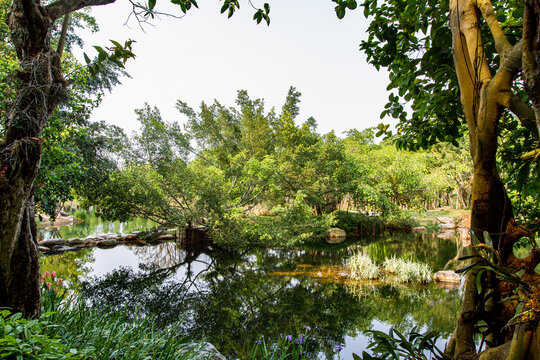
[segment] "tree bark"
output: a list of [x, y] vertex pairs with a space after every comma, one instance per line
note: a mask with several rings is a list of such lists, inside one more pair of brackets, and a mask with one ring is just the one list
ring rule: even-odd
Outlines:
[[[521, 68], [522, 44], [510, 45], [496, 19], [490, 0], [452, 0], [450, 6], [450, 25], [453, 36], [454, 61], [461, 94], [461, 101], [469, 131], [470, 150], [473, 161], [473, 182], [471, 204], [471, 228], [478, 239], [484, 243], [484, 234], [488, 233], [493, 242], [493, 248], [500, 254], [501, 264], [513, 273], [525, 268], [525, 273], [521, 278], [532, 284], [538, 283], [538, 275], [533, 271], [540, 258], [537, 250], [533, 249], [528, 259], [517, 261], [513, 254], [513, 247], [516, 241], [530, 233], [514, 221], [512, 206], [496, 167], [498, 124], [504, 107], [509, 107], [512, 84]], [[536, 319], [507, 327], [508, 321], [514, 316], [517, 302], [502, 301], [515, 286], [497, 278], [493, 272], [488, 272], [482, 280], [483, 290], [478, 295], [476, 285], [478, 271], [471, 271], [466, 278], [465, 298], [457, 326], [445, 354], [452, 359], [466, 359], [477, 358], [474, 336], [479, 321], [484, 321], [488, 327], [484, 333], [488, 349], [481, 354], [479, 359], [525, 359], [529, 356], [539, 356], [538, 352], [531, 355], [530, 345], [533, 333], [537, 333], [538, 323]], [[500, 66], [492, 77], [486, 60], [480, 29], [481, 15], [489, 28], [501, 60]], [[534, 296], [538, 296], [538, 288], [534, 288]]]
[[59, 54], [51, 48], [51, 32], [53, 23], [61, 17], [86, 6], [110, 4], [116, 0], [59, 0], [42, 7], [40, 0], [12, 0], [8, 20], [11, 36], [20, 64], [18, 74], [17, 95], [4, 120], [4, 140], [0, 144], [0, 307], [7, 307], [28, 317], [38, 316], [40, 312], [40, 281], [37, 248], [37, 231], [34, 218], [33, 202], [31, 196], [35, 178], [39, 170], [41, 155], [42, 132], [50, 116], [64, 97], [67, 84], [62, 75]]

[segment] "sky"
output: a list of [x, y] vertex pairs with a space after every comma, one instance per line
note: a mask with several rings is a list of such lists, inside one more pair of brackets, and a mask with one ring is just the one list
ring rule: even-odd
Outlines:
[[[361, 41], [367, 39], [367, 22], [360, 9], [348, 12], [344, 19], [338, 20], [334, 10], [335, 4], [328, 0], [271, 0], [271, 26], [251, 20], [254, 10], [247, 1], [240, 2], [241, 7], [231, 19], [219, 12], [222, 2], [217, 0], [198, 0], [199, 9], [192, 9], [181, 19], [163, 16], [141, 26], [133, 17], [125, 24], [132, 9], [128, 0], [117, 0], [117, 3], [92, 8], [92, 13], [100, 27], [99, 33], [81, 33], [86, 45], [85, 50], [91, 57], [95, 56], [92, 45], [108, 46], [110, 38], [122, 43], [129, 38], [135, 40], [133, 47], [136, 58], [127, 62], [126, 69], [132, 78], [122, 78], [122, 84], [106, 95], [101, 105], [92, 115], [92, 120], [103, 120], [123, 127], [128, 133], [139, 128], [134, 110], [143, 107], [145, 102], [158, 108], [165, 120], [183, 123], [187, 120], [174, 107], [178, 98], [197, 110], [201, 102], [212, 103], [215, 99], [225, 106], [234, 106], [237, 90], [247, 90], [251, 98], [264, 98], [267, 111], [274, 107], [279, 114], [289, 88], [293, 86], [302, 93], [298, 123], [312, 116], [316, 119], [320, 134], [333, 130], [340, 136], [351, 128], [363, 129], [381, 123], [379, 116], [389, 95], [386, 89], [388, 82], [387, 73], [368, 64], [364, 54], [358, 49]], [[160, 11], [181, 15], [180, 9], [163, 0], [155, 8]], [[254, 5], [262, 7], [264, 1], [253, 0]]]

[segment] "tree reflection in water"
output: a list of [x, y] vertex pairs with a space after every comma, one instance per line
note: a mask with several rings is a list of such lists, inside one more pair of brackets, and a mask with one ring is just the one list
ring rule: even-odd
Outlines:
[[[264, 334], [267, 344], [289, 335], [304, 334], [318, 341], [310, 343], [309, 350], [315, 354], [322, 353], [331, 358], [335, 344], [344, 344], [347, 337], [359, 338], [361, 332], [373, 328], [376, 319], [406, 332], [416, 325], [441, 332], [446, 337], [453, 330], [459, 307], [459, 293], [445, 291], [433, 285], [420, 287], [410, 286], [368, 285], [336, 278], [333, 273], [339, 274], [348, 255], [354, 249], [343, 249], [338, 252], [309, 250], [270, 250], [264, 249], [229, 251], [212, 247], [207, 243], [184, 247], [170, 242], [156, 247], [141, 247], [134, 250], [141, 259], [140, 269], [120, 268], [106, 276], [84, 285], [82, 293], [95, 307], [104, 304], [129, 311], [134, 316], [150, 316], [160, 325], [181, 321], [186, 335], [208, 339], [224, 354], [235, 357], [246, 358], [251, 346]], [[306, 334], [306, 324], [312, 329]]]

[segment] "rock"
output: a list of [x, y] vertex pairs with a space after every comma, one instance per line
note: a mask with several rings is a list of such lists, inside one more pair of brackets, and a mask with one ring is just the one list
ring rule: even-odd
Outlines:
[[118, 245], [118, 241], [114, 239], [104, 239], [102, 240], [97, 242], [96, 245], [99, 247], [113, 247], [117, 245]]
[[455, 238], [456, 235], [454, 231], [443, 231], [437, 234], [437, 238], [441, 239], [445, 239], [446, 240]]
[[440, 224], [455, 224], [455, 218], [453, 217], [437, 217], [437, 222]]
[[133, 240], [137, 239], [137, 235], [135, 234], [128, 234], [124, 236], [123, 239], [126, 240]]
[[167, 240], [174, 240], [175, 238], [175, 236], [171, 234], [164, 234], [159, 236], [155, 239], [158, 240], [162, 241]]
[[82, 239], [78, 238], [71, 238], [67, 240], [67, 243], [70, 245], [75, 245], [82, 244], [84, 241]]
[[194, 358], [202, 358], [210, 360], [227, 360], [215, 347], [215, 346], [210, 343], [206, 342], [196, 343], [189, 344], [184, 348], [180, 351], [185, 354], [189, 352], [197, 354]]
[[66, 243], [66, 241], [62, 239], [48, 239], [50, 240], [45, 240], [40, 242], [39, 245], [41, 246], [54, 247], [52, 246], [65, 245]]
[[70, 215], [64, 211], [60, 211], [59, 214], [61, 216], [66, 217]]
[[51, 251], [52, 250], [48, 247], [44, 246], [38, 246], [37, 248], [40, 253], [47, 253]]
[[451, 230], [455, 229], [456, 225], [453, 223], [440, 223], [439, 225], [438, 223], [438, 228], [444, 230]]
[[424, 226], [416, 226], [418, 227], [414, 227], [410, 230], [415, 231], [427, 231], [427, 228]]
[[58, 245], [54, 246], [52, 248], [53, 253], [54, 252], [58, 252], [73, 251], [77, 249], [74, 247]]
[[346, 233], [344, 230], [337, 228], [330, 228], [326, 233], [326, 240], [328, 243], [335, 244], [345, 241], [346, 237]]
[[453, 271], [444, 270], [446, 271], [440, 271], [434, 274], [433, 278], [436, 283], [451, 283], [460, 284], [461, 282], [461, 276]]

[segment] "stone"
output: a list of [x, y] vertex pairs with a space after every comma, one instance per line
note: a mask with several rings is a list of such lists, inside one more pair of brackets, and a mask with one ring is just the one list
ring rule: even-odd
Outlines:
[[453, 271], [446, 270], [444, 271], [440, 271], [434, 274], [433, 276], [433, 280], [437, 283], [453, 283], [460, 284], [461, 282], [461, 276]]
[[437, 234], [436, 237], [440, 239], [446, 239], [444, 240], [452, 239], [456, 237], [456, 235], [454, 231], [442, 231]]
[[66, 243], [67, 242], [63, 239], [48, 239], [50, 240], [45, 240], [40, 242], [39, 245], [41, 246], [54, 247], [52, 246], [65, 245]]
[[60, 211], [59, 214], [61, 216], [66, 217], [70, 215], [64, 211]]
[[333, 244], [337, 244], [342, 242], [345, 241], [346, 237], [346, 232], [343, 230], [339, 228], [330, 228], [326, 233], [326, 239], [327, 243]]
[[113, 247], [117, 245], [118, 245], [118, 241], [114, 239], [105, 239], [100, 241], [99, 241], [95, 244], [99, 247]]
[[124, 236], [123, 239], [126, 240], [133, 240], [137, 239], [137, 235], [135, 234], [128, 234]]
[[48, 247], [44, 246], [38, 246], [37, 248], [40, 253], [47, 253], [51, 251], [52, 250]]
[[215, 347], [215, 346], [210, 343], [206, 342], [199, 343], [195, 343], [189, 344], [180, 351], [183, 353], [189, 353], [187, 352], [198, 354], [193, 358], [202, 358], [210, 360], [227, 360], [226, 357], [221, 354]]
[[75, 245], [82, 244], [84, 242], [83, 239], [77, 238], [71, 238], [67, 240], [67, 243], [70, 245]]
[[73, 251], [77, 249], [74, 247], [58, 245], [54, 246], [53, 246], [51, 250], [54, 252], [58, 252]]
[[437, 222], [440, 224], [455, 224], [455, 218], [453, 217], [437, 217]]
[[427, 228], [424, 226], [416, 226], [418, 227], [414, 227], [410, 230], [415, 231], [427, 231]]
[[174, 240], [175, 238], [175, 236], [171, 234], [164, 234], [159, 236], [155, 239], [158, 240], [162, 241], [167, 240]]
[[456, 225], [453, 223], [440, 223], [439, 225], [438, 223], [438, 228], [444, 230], [448, 230], [455, 229]]

